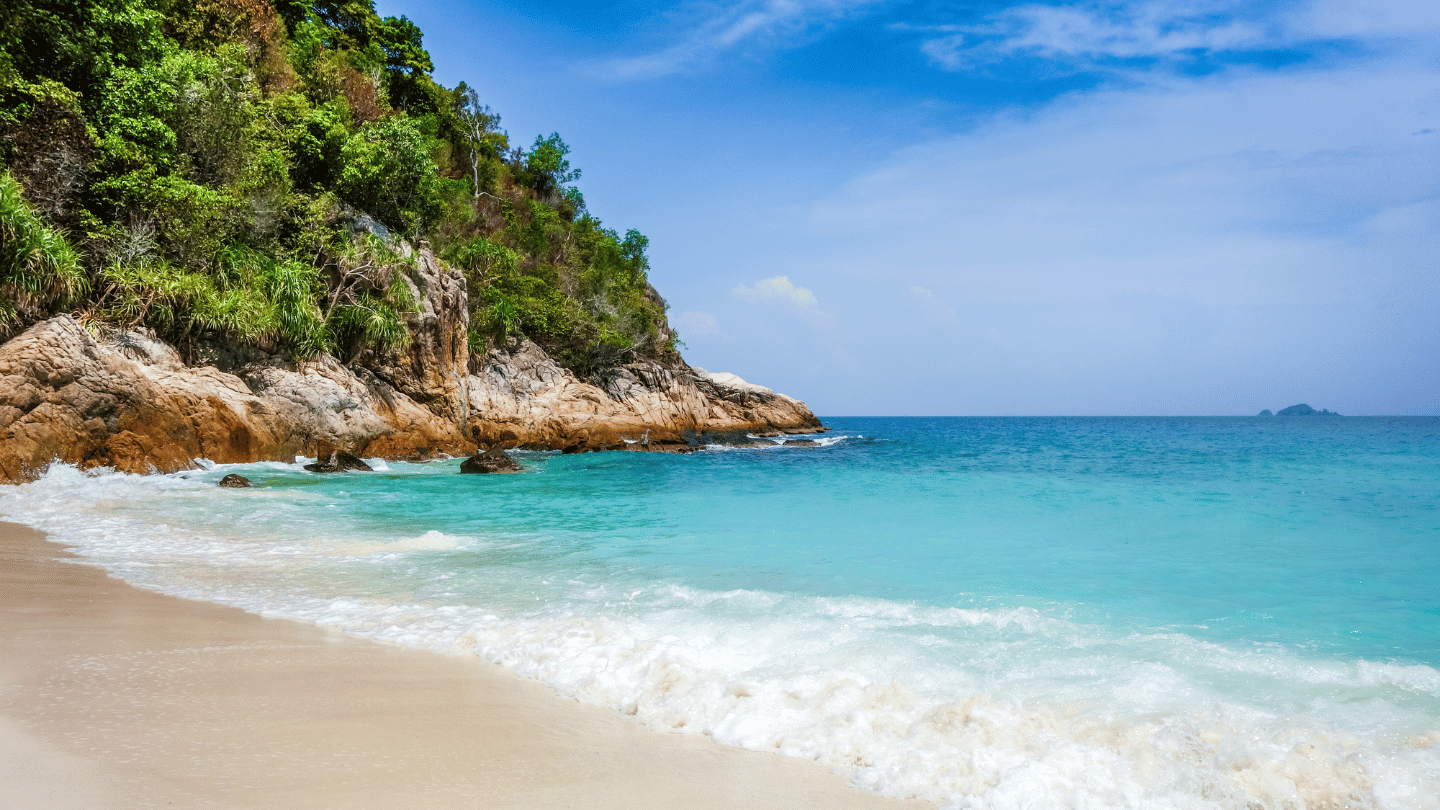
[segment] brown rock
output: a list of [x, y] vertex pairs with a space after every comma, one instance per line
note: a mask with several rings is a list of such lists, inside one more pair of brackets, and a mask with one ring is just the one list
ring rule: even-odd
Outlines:
[[732, 432], [769, 433], [822, 431], [823, 427], [803, 403], [730, 375], [717, 375], [684, 366], [668, 367], [652, 362], [638, 362], [619, 368], [603, 387], [577, 379], [530, 341], [520, 341], [514, 348], [493, 350], [482, 358], [472, 358], [469, 392], [471, 434], [479, 441], [507, 446], [540, 447], [575, 452], [637, 448], [636, 443], [693, 447], [688, 436]]
[[396, 267], [419, 307], [419, 312], [404, 313], [403, 317], [412, 336], [408, 349], [400, 352], [368, 355], [363, 360], [364, 365], [389, 384], [442, 419], [467, 431], [469, 426], [468, 377], [469, 353], [467, 336], [469, 327], [468, 296], [465, 277], [460, 270], [441, 263], [427, 247], [409, 254], [414, 263]]
[[219, 482], [218, 486], [226, 488], [251, 488], [252, 484], [249, 479], [243, 476], [234, 473], [225, 475]]
[[505, 473], [518, 472], [522, 470], [522, 466], [502, 450], [492, 447], [462, 462], [459, 472], [467, 474]]
[[168, 347], [131, 332], [111, 341], [100, 342], [67, 314], [39, 323], [0, 347], [0, 481], [30, 481], [56, 460], [86, 468], [105, 466], [127, 473], [168, 472], [194, 468], [193, 458], [207, 458], [222, 464], [291, 459], [319, 439], [366, 449], [377, 442], [467, 452], [473, 447], [454, 423], [446, 422], [364, 370], [351, 371], [327, 356], [301, 364], [273, 360], [240, 369], [237, 376], [210, 367], [186, 368]]

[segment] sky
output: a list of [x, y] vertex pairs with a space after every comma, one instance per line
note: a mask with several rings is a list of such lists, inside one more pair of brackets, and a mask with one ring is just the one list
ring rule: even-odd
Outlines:
[[651, 280], [666, 299], [690, 364], [732, 373], [805, 401], [824, 415], [1249, 415], [1302, 402], [1346, 414], [1438, 414], [1440, 405], [1440, 4], [1431, 0], [1346, 0], [1034, 3], [866, 0], [596, 1], [376, 0], [380, 14], [410, 17], [423, 30], [439, 82], [474, 86], [518, 145], [558, 131], [570, 147], [589, 209], [609, 227], [650, 237]]

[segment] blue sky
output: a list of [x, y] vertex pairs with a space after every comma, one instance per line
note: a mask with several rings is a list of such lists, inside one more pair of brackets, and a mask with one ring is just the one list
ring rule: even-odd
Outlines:
[[589, 208], [612, 228], [637, 228], [651, 238], [651, 279], [669, 302], [690, 363], [776, 388], [827, 414], [1251, 414], [1300, 402], [1352, 414], [1440, 413], [1440, 4], [1430, 0], [1298, 0], [1294, 2], [967, 3], [842, 0], [539, 3], [442, 0], [378, 0], [381, 14], [408, 16], [424, 30], [440, 81], [474, 85], [516, 143], [558, 130], [571, 146]]

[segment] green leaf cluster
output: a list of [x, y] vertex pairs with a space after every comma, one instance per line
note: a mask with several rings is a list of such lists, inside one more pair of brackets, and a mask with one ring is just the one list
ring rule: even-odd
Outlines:
[[537, 137], [529, 149], [512, 148], [496, 114], [464, 82], [452, 89], [436, 84], [421, 30], [404, 17], [381, 17], [370, 0], [10, 0], [0, 20], [0, 235], [0, 318], [11, 327], [63, 308], [117, 327], [149, 327], [183, 344], [226, 339], [304, 357], [327, 351], [348, 358], [405, 348], [415, 306], [398, 243], [429, 244], [465, 273], [470, 295], [472, 348], [479, 351], [521, 338], [535, 339], [573, 369], [592, 376], [635, 357], [673, 357], [675, 337], [665, 324], [664, 303], [648, 284], [644, 236], [610, 230], [588, 214], [568, 146], [558, 133]]

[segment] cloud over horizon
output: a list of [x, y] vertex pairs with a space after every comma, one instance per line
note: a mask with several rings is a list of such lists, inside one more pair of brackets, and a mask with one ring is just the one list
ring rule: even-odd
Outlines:
[[[812, 210], [815, 239], [831, 247], [825, 259], [858, 280], [879, 262], [905, 269], [913, 299], [959, 301], [958, 333], [970, 351], [949, 359], [948, 377], [984, 380], [1040, 403], [1048, 390], [1067, 392], [1052, 412], [1125, 412], [1127, 401], [1163, 412], [1247, 412], [1244, 402], [1282, 400], [1308, 378], [1316, 399], [1346, 403], [1352, 412], [1375, 412], [1389, 393], [1418, 384], [1429, 389], [1412, 408], [1440, 407], [1436, 375], [1417, 382], [1412, 372], [1440, 352], [1440, 333], [1429, 313], [1440, 307], [1440, 84], [1435, 69], [1381, 64], [1336, 71], [1249, 71], [1072, 95], [1035, 112], [997, 115], [968, 133], [913, 147], [819, 203]], [[861, 303], [828, 283], [839, 318], [854, 317]], [[1002, 406], [969, 393], [967, 412], [999, 412]], [[1101, 394], [1077, 394], [1080, 379]], [[897, 331], [920, 334], [902, 321]]]

